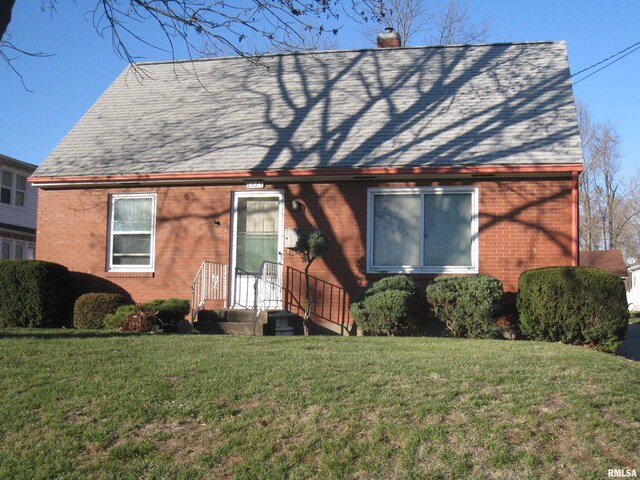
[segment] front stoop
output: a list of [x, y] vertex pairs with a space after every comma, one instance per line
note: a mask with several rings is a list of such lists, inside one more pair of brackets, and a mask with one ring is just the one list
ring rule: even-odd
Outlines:
[[[197, 333], [208, 334], [218, 334], [241, 335], [248, 336], [253, 335], [253, 311], [241, 309], [225, 309], [221, 310], [203, 310], [199, 312], [197, 321], [193, 325], [193, 331]], [[264, 311], [259, 314], [256, 326], [256, 336], [275, 335], [275, 321], [269, 317], [272, 314], [278, 312], [278, 309], [273, 311]], [[294, 334], [301, 334], [301, 322], [299, 329], [296, 321], [291, 323], [294, 328]]]
[[[253, 311], [240, 309], [225, 309], [223, 310], [203, 310], [198, 314], [198, 318], [193, 327], [195, 332], [207, 334], [253, 335]], [[256, 323], [256, 335], [261, 336], [267, 334], [264, 329], [268, 319], [268, 312], [261, 312]]]

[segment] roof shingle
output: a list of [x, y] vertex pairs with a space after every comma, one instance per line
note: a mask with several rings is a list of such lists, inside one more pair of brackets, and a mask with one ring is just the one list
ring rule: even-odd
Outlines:
[[503, 165], [583, 163], [565, 42], [542, 42], [464, 46], [357, 50], [265, 56], [262, 60], [268, 69], [237, 57], [194, 61], [140, 64], [150, 77], [139, 83], [129, 67], [121, 74], [45, 160], [33, 176], [73, 176], [236, 171], [307, 168]]

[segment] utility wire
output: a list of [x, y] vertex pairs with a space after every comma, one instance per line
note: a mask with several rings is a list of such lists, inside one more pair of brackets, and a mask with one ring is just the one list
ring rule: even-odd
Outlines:
[[[574, 82], [573, 85], [575, 85], [588, 78], [592, 76], [620, 60], [634, 52], [640, 49], [640, 41], [634, 45], [637, 47], [631, 50], [595, 71], [584, 77]], [[588, 68], [590, 69], [603, 62], [600, 62]], [[623, 51], [629, 50], [629, 47]], [[584, 71], [587, 69], [583, 70]]]
[[574, 85], [600, 71], [610, 65], [614, 63], [632, 53], [640, 48], [640, 42], [637, 42], [616, 53], [594, 64], [571, 75], [570, 77], [573, 77], [592, 69], [622, 54], [622, 53], [629, 52], [624, 55], [613, 61], [603, 67], [579, 80], [573, 83]]

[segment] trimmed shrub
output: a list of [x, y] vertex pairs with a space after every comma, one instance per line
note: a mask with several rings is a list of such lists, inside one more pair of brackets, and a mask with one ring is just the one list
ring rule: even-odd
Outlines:
[[57, 327], [69, 324], [72, 310], [72, 299], [69, 286], [69, 272], [67, 268], [55, 263], [31, 260], [2, 260], [0, 264], [0, 327]]
[[106, 329], [115, 330], [119, 329], [124, 322], [128, 316], [132, 314], [136, 306], [132, 304], [128, 304], [126, 305], [122, 305], [117, 308], [114, 313], [106, 315], [104, 319], [104, 328]]
[[158, 324], [159, 320], [157, 316], [158, 311], [148, 304], [136, 304], [132, 313], [126, 317], [124, 321], [118, 330], [122, 332], [143, 333], [156, 333], [159, 329]]
[[385, 290], [366, 297], [363, 302], [363, 306], [366, 313], [366, 321], [362, 326], [368, 333], [393, 335], [403, 332], [410, 322], [409, 314], [410, 310], [409, 306], [411, 294], [405, 291], [397, 290]]
[[106, 316], [115, 312], [117, 308], [127, 303], [126, 298], [119, 294], [107, 293], [88, 293], [80, 296], [75, 302], [74, 311], [73, 323], [76, 328], [93, 329], [99, 329], [104, 328], [104, 321]]
[[409, 292], [412, 296], [418, 296], [418, 290], [414, 281], [410, 278], [404, 275], [396, 275], [394, 276], [386, 277], [377, 281], [368, 288], [365, 293], [365, 296], [369, 296], [387, 290], [397, 290]]
[[353, 321], [366, 332], [372, 334], [385, 334], [390, 335], [415, 333], [416, 329], [419, 300], [418, 290], [414, 281], [405, 276], [400, 275], [391, 277], [387, 277], [376, 282], [364, 292], [362, 296], [351, 304], [350, 313]]
[[606, 351], [614, 351], [624, 339], [629, 317], [625, 288], [622, 279], [611, 273], [596, 268], [582, 267], [553, 267], [526, 271], [520, 276], [517, 303], [519, 318], [519, 329], [529, 339], [579, 344], [589, 344]]
[[503, 287], [501, 282], [495, 278], [487, 275], [474, 275], [470, 276], [438, 277], [426, 289], [427, 300], [433, 309], [435, 316], [443, 323], [450, 334], [456, 337], [477, 338], [495, 338], [499, 336], [500, 330], [496, 323], [496, 318], [500, 312], [502, 305]]

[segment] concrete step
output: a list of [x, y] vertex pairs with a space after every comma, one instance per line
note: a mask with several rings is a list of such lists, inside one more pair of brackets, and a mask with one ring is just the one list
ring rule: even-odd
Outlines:
[[[194, 322], [194, 331], [204, 334], [219, 334], [238, 335], [251, 336], [253, 333], [253, 323], [247, 322], [225, 322], [206, 321], [202, 322]], [[256, 335], [261, 336], [265, 335], [265, 324], [259, 323], [256, 326]]]
[[[213, 334], [252, 335], [254, 327], [253, 320], [253, 310], [239, 309], [222, 309], [220, 310], [203, 310], [199, 312], [197, 321], [193, 325], [194, 330], [200, 333]], [[268, 312], [264, 311], [259, 314], [256, 324], [256, 335], [261, 336], [267, 334], [269, 329], [265, 328], [268, 320]]]
[[[250, 323], [253, 321], [253, 310], [239, 309], [223, 309], [219, 310], [202, 310], [198, 316], [198, 322], [227, 322]], [[258, 323], [267, 323], [267, 312], [261, 312], [258, 318]]]

